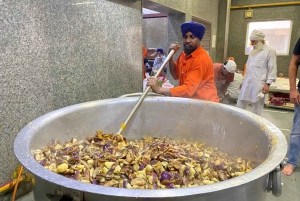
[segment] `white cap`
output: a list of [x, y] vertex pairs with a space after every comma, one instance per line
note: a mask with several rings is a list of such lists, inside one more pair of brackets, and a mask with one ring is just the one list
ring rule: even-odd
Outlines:
[[256, 29], [254, 30], [253, 30], [250, 36], [250, 40], [253, 41], [260, 41], [264, 40], [265, 36], [265, 34], [261, 31]]
[[224, 63], [224, 68], [230, 73], [234, 73], [236, 69], [237, 65], [236, 64], [233, 60], [229, 60]]

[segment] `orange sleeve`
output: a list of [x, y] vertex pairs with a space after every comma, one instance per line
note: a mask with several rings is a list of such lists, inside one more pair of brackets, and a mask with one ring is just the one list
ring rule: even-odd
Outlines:
[[147, 50], [145, 46], [143, 44], [142, 47], [142, 54], [143, 58], [147, 57]]
[[[174, 71], [177, 76], [178, 78], [179, 76], [179, 69], [177, 64], [179, 63], [181, 58], [183, 54], [181, 53], [177, 60], [174, 64]], [[173, 78], [176, 80], [179, 80], [177, 79]]]
[[182, 75], [183, 77], [183, 84], [177, 87], [173, 88], [170, 89], [171, 95], [177, 97], [185, 97], [189, 98], [194, 96], [198, 89], [203, 86], [206, 82], [205, 74], [207, 73], [207, 69], [212, 67], [209, 64], [199, 60], [192, 63], [196, 63], [192, 66], [191, 65], [191, 70], [187, 73]]

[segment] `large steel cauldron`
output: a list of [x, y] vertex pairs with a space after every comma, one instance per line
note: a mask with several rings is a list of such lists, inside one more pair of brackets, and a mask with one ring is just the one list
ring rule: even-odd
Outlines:
[[63, 200], [70, 196], [70, 200], [91, 201], [114, 201], [141, 200], [208, 201], [261, 201], [266, 200], [268, 185], [272, 184], [269, 178], [269, 173], [273, 173], [270, 178], [273, 178], [273, 195], [280, 195], [281, 182], [278, 167], [286, 155], [287, 145], [285, 138], [281, 131], [272, 124], [264, 119], [249, 112], [227, 105], [188, 99], [164, 97], [150, 97], [146, 98], [128, 125], [124, 133], [127, 138], [132, 139], [150, 135], [158, 137], [163, 136], [202, 142], [212, 146], [216, 146], [223, 151], [252, 160], [256, 167], [253, 171], [236, 178], [215, 184], [203, 186], [179, 189], [153, 190], [143, 190], [121, 189], [82, 183], [48, 171], [35, 161], [31, 154], [31, 150], [39, 148], [47, 144], [52, 140], [57, 139], [63, 142], [73, 138], [82, 139], [88, 136], [94, 135], [96, 130], [102, 129], [106, 133], [113, 133], [117, 131], [132, 109], [137, 101], [137, 97], [102, 100], [84, 103], [63, 108], [49, 113], [36, 119], [21, 130], [14, 142], [14, 150], [18, 160], [33, 174], [34, 182], [34, 196], [36, 201]]

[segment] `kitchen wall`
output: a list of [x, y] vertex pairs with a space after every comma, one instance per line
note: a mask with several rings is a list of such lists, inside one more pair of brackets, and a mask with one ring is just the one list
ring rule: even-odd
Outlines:
[[[198, 1], [200, 0], [193, 0], [191, 6], [190, 6], [192, 13], [193, 16], [201, 19], [211, 23], [211, 45], [210, 49], [209, 54], [213, 61], [214, 63], [216, 56], [216, 44], [217, 43], [213, 42], [213, 37], [217, 35], [218, 17], [218, 12], [219, 12], [218, 8], [219, 0], [204, 0]], [[224, 0], [220, 0], [222, 1]], [[213, 44], [213, 48], [212, 46]]]
[[1, 161], [0, 170], [0, 184], [7, 182], [18, 164], [13, 151], [13, 143], [17, 134], [27, 123], [46, 113], [70, 105], [93, 100], [118, 97], [123, 94], [142, 91], [142, 30], [141, 1], [129, 0], [96, 0], [85, 2], [74, 0], [65, 1], [57, 0], [46, 0], [42, 1], [28, 0], [11, 0], [9, 1], [0, 1], [0, 117], [0, 155]]
[[156, 48], [160, 47], [164, 49], [164, 54], [167, 54], [168, 46], [169, 48], [168, 39], [168, 18], [166, 17], [163, 17], [159, 18], [149, 18], [143, 19], [143, 42], [147, 49], [148, 48]]
[[[179, 31], [179, 35], [180, 33], [180, 24], [186, 21], [191, 21], [193, 16], [194, 17], [204, 20], [211, 23], [212, 24], [211, 29], [211, 38], [213, 38], [213, 35], [217, 35], [218, 12], [218, 6], [219, 0], [183, 0], [185, 1], [179, 0], [150, 0], [151, 2], [156, 3], [162, 6], [169, 8], [173, 10], [169, 16], [174, 16], [171, 18], [174, 19], [179, 19], [182, 21], [172, 22], [168, 22], [174, 24], [178, 24], [178, 27], [176, 27]], [[211, 46], [210, 51], [210, 55], [213, 60], [215, 60], [216, 54], [216, 48]], [[181, 17], [182, 14], [185, 14], [184, 18]], [[181, 42], [181, 35], [179, 38], [179, 42]], [[174, 42], [173, 40], [169, 41], [169, 45], [171, 43], [170, 42]], [[160, 9], [159, 5], [157, 9]], [[178, 12], [173, 12], [176, 11]], [[170, 21], [170, 17], [169, 18]]]
[[[290, 48], [290, 54], [286, 56], [277, 56], [278, 73], [282, 73], [286, 76], [288, 76], [288, 70], [289, 64], [294, 46], [296, 42], [300, 35], [300, 4], [295, 6], [266, 7], [260, 8], [252, 8], [253, 12], [253, 18], [245, 19], [244, 17], [244, 13], [246, 9], [239, 9], [231, 10], [230, 15], [230, 19], [228, 45], [228, 56], [233, 56], [239, 68], [243, 68], [243, 67], [247, 60], [247, 55], [244, 54], [245, 42], [247, 27], [247, 23], [254, 21], [279, 20], [284, 19], [288, 19], [293, 21], [292, 33], [291, 37]], [[217, 61], [222, 62], [223, 58], [224, 46], [224, 34], [226, 15], [226, 1], [220, 1], [219, 8], [218, 32], [217, 45]], [[258, 4], [274, 3], [274, 0], [231, 0], [231, 6]], [[286, 0], [276, 1], [277, 2], [291, 2]]]

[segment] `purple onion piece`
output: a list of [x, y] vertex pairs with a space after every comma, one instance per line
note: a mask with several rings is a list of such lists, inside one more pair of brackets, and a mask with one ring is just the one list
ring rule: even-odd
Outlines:
[[158, 161], [157, 160], [154, 160], [150, 161], [151, 166], [152, 165], [155, 165]]
[[188, 176], [190, 171], [189, 172], [190, 167], [188, 166], [186, 166], [184, 171], [184, 175]]
[[170, 173], [166, 171], [163, 171], [161, 174], [160, 181], [167, 180], [171, 180], [172, 177]]
[[143, 163], [141, 166], [140, 164], [139, 170], [143, 170], [145, 167], [145, 165]]
[[72, 152], [72, 155], [75, 156], [79, 154], [79, 150], [74, 150], [76, 151]]
[[92, 183], [96, 185], [99, 185], [98, 181], [95, 179], [94, 178]]
[[45, 166], [46, 162], [47, 161], [43, 160], [39, 162], [40, 165]]
[[103, 151], [105, 151], [110, 145], [109, 144], [105, 144], [103, 147]]
[[174, 189], [175, 188], [173, 184], [166, 184], [166, 186], [165, 184], [166, 188], [170, 189]]
[[222, 170], [226, 169], [225, 168], [225, 165], [222, 161], [220, 165], [219, 164], [219, 169]]
[[157, 184], [155, 184], [157, 183], [153, 184], [153, 189], [157, 189]]
[[156, 183], [158, 178], [156, 173], [153, 171], [152, 174], [153, 179], [153, 183]]
[[123, 183], [123, 188], [127, 188], [128, 181], [126, 180], [124, 180]]

